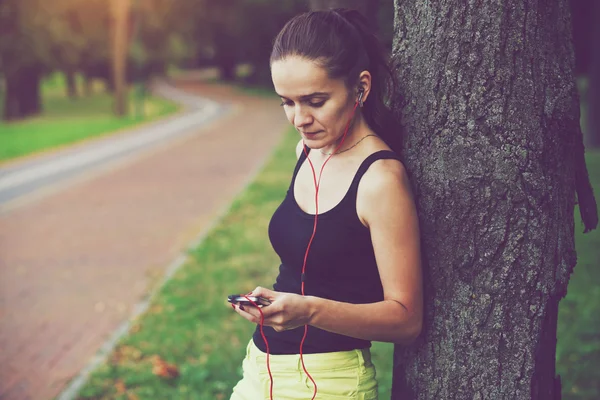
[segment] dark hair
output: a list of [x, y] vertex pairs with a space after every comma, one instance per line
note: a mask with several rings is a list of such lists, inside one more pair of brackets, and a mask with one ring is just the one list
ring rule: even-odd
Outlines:
[[367, 70], [372, 74], [371, 89], [368, 100], [364, 104], [362, 112], [369, 126], [394, 150], [400, 150], [401, 136], [400, 124], [385, 103], [394, 96], [395, 84], [394, 75], [390, 68], [387, 53], [376, 36], [372, 31], [366, 18], [356, 10], [337, 9], [326, 11], [312, 11], [298, 15], [287, 22], [275, 39], [270, 59], [270, 63], [292, 56], [301, 56], [317, 63], [327, 71], [329, 77], [333, 79], [343, 79], [349, 90], [357, 86], [360, 72]]

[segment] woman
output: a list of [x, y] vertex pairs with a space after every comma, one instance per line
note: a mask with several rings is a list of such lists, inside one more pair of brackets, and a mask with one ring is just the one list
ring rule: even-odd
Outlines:
[[372, 340], [408, 344], [420, 334], [422, 320], [422, 285], [418, 221], [407, 175], [397, 155], [391, 150], [399, 133], [390, 123], [389, 112], [384, 103], [391, 74], [377, 38], [368, 30], [366, 20], [357, 11], [339, 10], [304, 13], [290, 20], [276, 38], [270, 61], [273, 83], [287, 117], [302, 137], [296, 149], [298, 160], [287, 195], [269, 223], [269, 237], [282, 262], [273, 291], [258, 286], [250, 295], [268, 298], [272, 303], [265, 307], [233, 306], [238, 314], [259, 326], [249, 344], [243, 366], [243, 378], [235, 387], [231, 399], [309, 399], [315, 397], [319, 399], [377, 399], [377, 382], [369, 351]]

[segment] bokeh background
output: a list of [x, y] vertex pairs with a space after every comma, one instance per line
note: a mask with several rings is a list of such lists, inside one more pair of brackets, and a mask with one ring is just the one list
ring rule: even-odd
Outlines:
[[[39, 188], [8, 192], [14, 168], [31, 168], [31, 163], [77, 145], [140, 129], [156, 127], [163, 121], [182, 121], [191, 106], [206, 110], [208, 102], [199, 106], [185, 94], [226, 104], [275, 104], [268, 63], [272, 40], [287, 20], [299, 12], [335, 6], [356, 7], [365, 13], [387, 49], [392, 49], [394, 4], [391, 0], [350, 1], [260, 0], [0, 0], [0, 190], [3, 210], [0, 216], [0, 320], [6, 326], [34, 326], [21, 321], [16, 314], [31, 314], [29, 321], [56, 322], [57, 318], [36, 312], [25, 290], [11, 292], [20, 272], [36, 274], [22, 258], [12, 262], [13, 246], [27, 246], [26, 254], [36, 254], [39, 242], [48, 238], [15, 231], [17, 227], [34, 225], [56, 210], [47, 207], [38, 214], [19, 203], [22, 197], [33, 196]], [[204, 240], [188, 251], [188, 259], [166, 284], [161, 287], [166, 265], [148, 267], [139, 295], [153, 293], [143, 313], [138, 313], [109, 350], [84, 374], [69, 372], [57, 378], [50, 372], [58, 364], [28, 353], [26, 339], [20, 348], [7, 348], [21, 332], [2, 331], [0, 335], [0, 363], [5, 364], [0, 377], [0, 399], [49, 398], [60, 395], [84, 399], [146, 399], [153, 398], [226, 399], [240, 375], [241, 358], [252, 329], [223, 306], [223, 294], [266, 284], [274, 279], [276, 260], [266, 237], [266, 224], [286, 189], [294, 160], [288, 157], [297, 139], [292, 132], [281, 127], [283, 134], [265, 159], [264, 168], [233, 202], [221, 200], [228, 211], [214, 224]], [[557, 351], [557, 369], [562, 377], [564, 399], [600, 399], [600, 238], [596, 231], [583, 236], [580, 223], [577, 227], [578, 262], [565, 299], [561, 302]], [[596, 0], [570, 0], [577, 79], [581, 103], [581, 124], [586, 143], [588, 168], [597, 200], [600, 196], [600, 2]], [[373, 351], [379, 374], [381, 399], [390, 398], [393, 345], [376, 343]], [[92, 301], [89, 312], [101, 314], [114, 305], [123, 320], [135, 310], [133, 304], [108, 299]], [[53, 337], [41, 334], [42, 354], [56, 361], [70, 350], [52, 348]], [[252, 122], [242, 113], [229, 129], [242, 131]], [[89, 350], [72, 363], [79, 372], [95, 352]], [[61, 215], [45, 233], [51, 237], [56, 226], [67, 226], [70, 217]], [[117, 270], [106, 276], [106, 285], [126, 279]], [[62, 271], [68, 257], [56, 254], [56, 271]], [[76, 218], [86, 219], [92, 209], [81, 208]], [[76, 260], [70, 268], [79, 271], [89, 267]], [[103, 242], [92, 235], [91, 246], [102, 247]], [[116, 196], [111, 201], [125, 204], [129, 198]], [[92, 324], [81, 335], [94, 337]], [[169, 218], [172, 209], [154, 210]], [[44, 368], [28, 369], [37, 359]], [[92, 202], [92, 196], [69, 201]], [[77, 286], [82, 282], [74, 280], [61, 284]], [[150, 183], [155, 190], [161, 190], [159, 181]], [[148, 233], [162, 228], [149, 225]], [[61, 200], [67, 211], [75, 208]], [[81, 300], [73, 298], [66, 309]], [[127, 188], [140, 183], [127, 181]], [[194, 230], [197, 225], [180, 228]], [[57, 327], [56, 337], [63, 335]]]

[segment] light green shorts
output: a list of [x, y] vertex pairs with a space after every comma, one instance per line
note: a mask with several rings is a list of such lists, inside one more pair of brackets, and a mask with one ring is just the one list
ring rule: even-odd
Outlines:
[[[305, 354], [303, 357], [306, 368], [317, 384], [317, 400], [378, 400], [378, 392], [375, 368], [371, 361], [370, 351], [366, 349], [339, 352], [312, 354]], [[273, 378], [273, 400], [310, 400], [313, 395], [313, 385], [303, 370], [299, 355], [270, 355], [270, 365]], [[266, 354], [259, 350], [251, 339], [247, 347], [247, 352], [243, 364], [243, 377], [234, 388], [230, 400], [269, 400], [269, 394], [270, 382], [266, 362]]]

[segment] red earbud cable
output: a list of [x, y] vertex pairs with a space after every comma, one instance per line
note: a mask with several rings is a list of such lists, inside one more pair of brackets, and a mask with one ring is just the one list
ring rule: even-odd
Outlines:
[[[358, 100], [354, 107], [350, 118], [346, 126], [342, 139], [336, 149], [329, 156], [325, 161], [322, 166], [317, 180], [315, 169], [309, 157], [306, 149], [306, 145], [303, 146], [303, 150], [310, 165], [313, 175], [313, 179], [315, 187], [315, 210], [313, 230], [311, 237], [308, 243], [304, 258], [301, 276], [301, 295], [305, 296], [305, 275], [307, 260], [310, 248], [316, 233], [318, 218], [318, 195], [322, 173], [325, 166], [331, 158], [341, 147], [347, 135], [350, 126], [353, 120], [354, 115], [360, 100]], [[264, 316], [262, 310], [256, 303], [245, 296], [247, 300], [257, 307], [261, 315], [260, 328], [261, 335], [265, 343], [267, 352], [267, 365], [270, 381], [270, 399], [273, 400], [273, 379], [270, 368], [269, 359], [269, 345], [263, 330]], [[300, 357], [303, 369], [306, 374], [313, 384], [314, 388], [313, 396], [311, 400], [315, 399], [317, 392], [317, 384], [307, 370], [304, 363], [303, 356], [303, 345], [307, 335], [308, 325], [304, 325], [304, 334], [300, 346]], [[360, 97], [362, 98], [362, 92]]]

